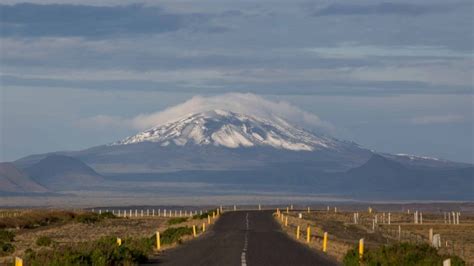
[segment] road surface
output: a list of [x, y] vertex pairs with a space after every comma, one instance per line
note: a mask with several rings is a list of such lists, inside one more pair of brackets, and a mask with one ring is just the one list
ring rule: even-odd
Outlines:
[[286, 266], [293, 265], [338, 265], [325, 255], [297, 242], [290, 238], [280, 229], [280, 225], [275, 221], [270, 211], [237, 211], [223, 213], [212, 229], [203, 236], [188, 242], [174, 249], [167, 250], [158, 257], [152, 260], [152, 265], [171, 265], [175, 266], [202, 265], [210, 266], [214, 265], [225, 266], [262, 266], [266, 265], [273, 266], [282, 265]]

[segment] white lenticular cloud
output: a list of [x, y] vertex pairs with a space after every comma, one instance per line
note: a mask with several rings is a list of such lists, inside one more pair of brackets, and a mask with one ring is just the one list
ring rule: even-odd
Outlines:
[[294, 125], [312, 130], [327, 132], [332, 132], [335, 128], [329, 123], [321, 120], [317, 115], [304, 111], [297, 107], [285, 101], [271, 101], [257, 95], [249, 93], [244, 94], [240, 93], [230, 93], [220, 95], [207, 97], [201, 96], [196, 96], [185, 102], [158, 112], [146, 114], [140, 114], [132, 118], [125, 118], [114, 116], [100, 115], [80, 120], [77, 124], [81, 127], [127, 127], [142, 130], [171, 122], [191, 114], [203, 112], [218, 109], [269, 119], [277, 117], [281, 118]]

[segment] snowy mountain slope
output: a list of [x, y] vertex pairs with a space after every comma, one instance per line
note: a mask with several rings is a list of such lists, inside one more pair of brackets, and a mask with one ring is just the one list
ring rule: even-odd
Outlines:
[[279, 118], [275, 118], [270, 121], [252, 116], [220, 110], [214, 110], [206, 112], [194, 114], [176, 121], [161, 125], [155, 127], [127, 138], [111, 145], [123, 145], [140, 143], [145, 142], [153, 142], [160, 143], [162, 147], [173, 143], [178, 146], [191, 145], [208, 145], [221, 146], [230, 148], [264, 146], [295, 151], [312, 151], [324, 149], [336, 149], [343, 144], [339, 141], [333, 138], [318, 136], [303, 130], [297, 128], [291, 125]]
[[454, 169], [472, 166], [463, 164], [425, 158], [418, 158], [380, 153], [366, 149], [354, 143], [311, 132], [296, 127], [277, 117], [263, 119], [254, 115], [243, 114], [220, 110], [192, 114], [152, 128], [111, 144], [98, 146], [79, 151], [32, 155], [15, 161], [16, 166], [25, 169], [52, 154], [68, 156], [81, 160], [100, 174], [109, 175], [125, 173], [166, 173], [182, 171], [260, 171], [284, 166], [286, 170], [300, 173], [305, 172], [313, 176], [316, 172], [324, 172], [328, 173], [343, 172], [366, 163], [372, 155], [378, 154], [411, 168], [422, 169]]
[[[347, 196], [404, 199], [453, 199], [472, 200], [472, 186], [474, 169], [471, 165], [430, 158], [402, 154], [396, 155], [380, 153], [363, 148], [354, 143], [340, 140], [298, 128], [276, 117], [264, 119], [259, 117], [218, 110], [187, 115], [180, 119], [157, 126], [112, 144], [98, 146], [83, 150], [32, 155], [15, 161], [15, 165], [41, 184], [54, 191], [68, 191], [107, 185], [111, 190], [128, 189], [139, 184], [133, 182], [179, 182], [245, 186], [252, 190], [258, 185], [281, 187], [285, 189], [289, 187], [306, 192], [334, 193]], [[130, 186], [119, 188], [115, 181], [127, 181]]]

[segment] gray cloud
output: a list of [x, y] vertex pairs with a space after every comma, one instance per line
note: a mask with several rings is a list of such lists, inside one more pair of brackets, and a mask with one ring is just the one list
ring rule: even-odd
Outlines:
[[410, 121], [412, 124], [419, 125], [444, 124], [447, 124], [460, 123], [465, 121], [465, 117], [461, 115], [458, 115], [449, 114], [445, 115], [439, 115], [419, 116], [413, 117]]
[[393, 3], [386, 2], [382, 3], [360, 4], [335, 3], [314, 11], [311, 15], [318, 16], [330, 16], [337, 15], [335, 16], [346, 15], [399, 15], [414, 16], [432, 13], [440, 13], [449, 11], [456, 6], [450, 5], [427, 5], [407, 3]]
[[184, 75], [182, 81], [168, 80], [125, 79], [103, 80], [96, 80], [32, 78], [26, 78], [9, 75], [0, 75], [0, 79], [3, 86], [15, 86], [82, 89], [105, 91], [145, 91], [191, 93], [220, 93], [233, 92], [284, 95], [339, 95], [372, 96], [409, 94], [472, 94], [472, 86], [454, 86], [434, 85], [422, 82], [410, 81], [389, 81], [341, 80], [292, 80], [284, 81], [278, 80], [272, 81], [244, 80], [245, 73], [242, 73], [241, 82], [217, 78], [209, 81], [206, 77], [190, 77], [186, 79]]
[[[49, 4], [43, 5], [25, 3], [13, 5], [0, 5], [0, 28], [2, 36], [25, 36], [29, 37], [46, 36], [70, 36], [93, 37], [113, 36], [129, 34], [145, 34], [171, 32], [192, 25], [197, 22], [202, 22], [207, 20], [207, 16], [203, 14], [175, 14], [167, 12], [160, 8], [155, 6], [146, 6], [138, 4], [123, 6], [95, 6], [60, 4]], [[208, 30], [213, 31], [212, 27]]]

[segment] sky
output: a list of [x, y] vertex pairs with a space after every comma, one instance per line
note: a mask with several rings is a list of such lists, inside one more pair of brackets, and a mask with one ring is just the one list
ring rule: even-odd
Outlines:
[[176, 110], [191, 106], [239, 105], [249, 112], [258, 111], [275, 112], [302, 126], [323, 128], [336, 137], [357, 142], [361, 146], [381, 152], [413, 154], [473, 163], [474, 137], [473, 58], [474, 30], [473, 21], [474, 3], [470, 1], [437, 1], [429, 0], [399, 1], [282, 1], [194, 0], [130, 1], [49, 0], [29, 1], [3, 0], [0, 7], [0, 161], [10, 161], [31, 154], [63, 150], [78, 150], [119, 140], [149, 126]]

